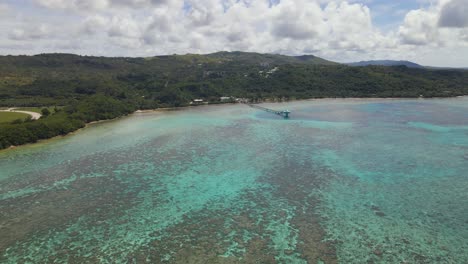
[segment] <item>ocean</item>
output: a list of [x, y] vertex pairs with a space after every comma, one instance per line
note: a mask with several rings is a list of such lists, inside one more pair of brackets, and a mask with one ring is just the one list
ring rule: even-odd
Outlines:
[[0, 263], [468, 263], [468, 97], [443, 99], [330, 99], [264, 104], [267, 108], [292, 111], [289, 120], [242, 104], [192, 107], [178, 110], [138, 113], [116, 120], [93, 124], [71, 135], [0, 152]]

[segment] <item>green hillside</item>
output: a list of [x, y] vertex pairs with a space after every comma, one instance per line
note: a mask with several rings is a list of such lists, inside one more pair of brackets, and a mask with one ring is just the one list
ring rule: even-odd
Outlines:
[[320, 65], [338, 65], [338, 63], [332, 62], [312, 55], [294, 56], [290, 56], [275, 54], [266, 54], [243, 52], [216, 52], [218, 53], [209, 54], [205, 57], [218, 59], [226, 61], [234, 61], [238, 63], [248, 64], [271, 65], [297, 64]]
[[375, 66], [365, 67], [349, 67], [324, 60], [310, 55], [297, 57], [280, 55], [237, 52], [220, 52], [201, 56], [195, 54], [159, 56], [147, 58], [113, 58], [80, 56], [69, 54], [45, 54], [34, 56], [0, 56], [0, 106], [27, 106], [66, 105], [94, 94], [101, 94], [121, 100], [132, 101], [132, 105], [141, 108], [181, 105], [187, 104], [190, 100], [200, 97], [213, 100], [220, 96], [254, 97], [258, 98], [273, 97], [305, 98], [318, 97], [383, 97], [454, 96], [467, 94], [468, 71], [458, 70], [433, 70]]
[[377, 66], [361, 67], [352, 67], [331, 62], [311, 55], [301, 56], [292, 56], [238, 52], [219, 52], [214, 54], [200, 55], [194, 54], [159, 56], [143, 58], [114, 58], [81, 56], [70, 54], [44, 54], [33, 56], [0, 56], [0, 107], [53, 107], [52, 114], [37, 121], [29, 121], [19, 124], [0, 124], [0, 148], [27, 143], [57, 135], [62, 135], [81, 127], [87, 122], [112, 118], [127, 114], [137, 109], [144, 109], [187, 105], [196, 97], [216, 104], [221, 96], [231, 96], [261, 100], [267, 98], [296, 99], [334, 97], [448, 97], [468, 94], [468, 70], [436, 70], [409, 68], [404, 66], [392, 67]]

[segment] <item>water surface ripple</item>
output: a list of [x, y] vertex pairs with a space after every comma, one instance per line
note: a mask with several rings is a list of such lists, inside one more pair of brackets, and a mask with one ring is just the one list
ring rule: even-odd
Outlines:
[[284, 120], [277, 116], [241, 105], [190, 108], [178, 111], [141, 113], [118, 120], [93, 125], [69, 136], [0, 152], [0, 263], [468, 263], [468, 97], [449, 99], [415, 100], [321, 100], [264, 105], [279, 110], [286, 108], [292, 111], [292, 119]]

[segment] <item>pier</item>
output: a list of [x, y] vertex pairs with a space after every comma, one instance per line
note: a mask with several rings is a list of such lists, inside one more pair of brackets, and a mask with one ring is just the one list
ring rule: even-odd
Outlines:
[[248, 103], [244, 103], [247, 105], [253, 108], [259, 109], [264, 111], [268, 112], [281, 116], [286, 119], [288, 119], [291, 112], [288, 110], [279, 111], [263, 107], [254, 104]]

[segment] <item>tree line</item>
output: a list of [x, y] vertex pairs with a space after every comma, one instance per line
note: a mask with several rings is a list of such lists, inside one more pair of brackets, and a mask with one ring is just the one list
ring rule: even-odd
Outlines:
[[14, 121], [8, 124], [0, 124], [0, 149], [35, 142], [42, 139], [46, 139], [61, 135], [65, 135], [85, 126], [85, 124], [94, 121], [116, 118], [133, 112], [135, 109], [118, 100], [102, 95], [95, 95], [70, 105], [62, 109], [58, 109], [54, 114], [48, 113], [43, 109], [43, 117], [37, 120]]
[[299, 99], [333, 97], [444, 97], [468, 94], [468, 70], [441, 70], [408, 68], [404, 66], [388, 67], [380, 66], [352, 67], [331, 62], [312, 56], [293, 57], [280, 55], [236, 52], [230, 53], [222, 52], [207, 55], [174, 55], [145, 58], [112, 58], [79, 56], [71, 54], [44, 54], [33, 56], [0, 56], [0, 106], [7, 107], [33, 106], [37, 107], [58, 105], [62, 106], [58, 112], [49, 114], [36, 121], [17, 122], [13, 124], [0, 124], [0, 148], [23, 144], [68, 133], [82, 127], [88, 122], [109, 119], [128, 114], [137, 109], [151, 109], [161, 107], [186, 106], [194, 99], [201, 98], [216, 104], [223, 95], [261, 100], [267, 98]]

